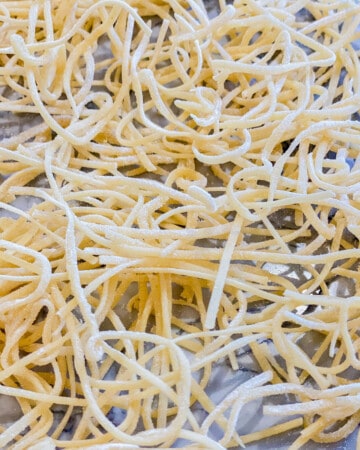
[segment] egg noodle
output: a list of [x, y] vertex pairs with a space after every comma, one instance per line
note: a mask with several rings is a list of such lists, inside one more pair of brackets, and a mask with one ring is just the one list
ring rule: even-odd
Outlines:
[[[0, 448], [20, 449], [202, 448], [215, 450], [240, 446], [286, 432], [293, 439], [290, 450], [301, 448], [311, 440], [320, 443], [340, 441], [355, 430], [360, 420], [360, 248], [360, 119], [360, 7], [355, 0], [238, 0], [213, 3], [200, 0], [7, 0], [0, 2], [0, 112], [2, 119], [23, 124], [18, 134], [2, 128], [0, 146], [0, 234], [0, 398], [13, 398], [21, 411], [15, 420], [0, 427]], [[249, 376], [215, 403], [211, 386], [214, 370], [222, 365], [235, 376], [246, 367]], [[247, 433], [243, 411], [249, 402], [261, 402], [264, 415], [277, 419], [268, 426], [256, 425]], [[27, 208], [18, 205], [24, 199], [31, 205]], [[250, 371], [245, 356], [252, 360]]]

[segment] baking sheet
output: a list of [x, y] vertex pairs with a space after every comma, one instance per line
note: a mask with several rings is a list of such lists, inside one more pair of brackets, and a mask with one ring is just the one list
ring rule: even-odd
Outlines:
[[[249, 351], [238, 355], [240, 369], [234, 372], [226, 361], [220, 361], [215, 367], [207, 390], [211, 395], [212, 400], [216, 403], [220, 402], [224, 397], [242, 383], [259, 373], [259, 369], [255, 363]], [[240, 416], [238, 432], [243, 434], [259, 430], [271, 425], [285, 421], [262, 415], [262, 408], [265, 403], [257, 400], [245, 406]], [[26, 128], [41, 123], [41, 118], [30, 114], [20, 114], [0, 113], [0, 145], [2, 140], [17, 134]], [[301, 429], [263, 440], [253, 444], [245, 445], [248, 450], [269, 449], [287, 449], [300, 433]], [[4, 396], [0, 396], [0, 423], [11, 424], [21, 413], [15, 400]], [[348, 450], [356, 448], [356, 430], [344, 441], [332, 444], [325, 444], [311, 443], [307, 444], [306, 449], [311, 450], [319, 449], [338, 450], [344, 449]], [[293, 281], [297, 278], [301, 280], [309, 276], [304, 272], [300, 273], [293, 267], [268, 264], [267, 269], [272, 273], [278, 273], [287, 272], [287, 276]], [[350, 281], [339, 277], [330, 288], [332, 293], [344, 297], [352, 294], [353, 287]], [[37, 199], [32, 198], [18, 197], [13, 204], [26, 212]], [[67, 430], [61, 437], [68, 440], [76, 426], [77, 418], [76, 411]], [[114, 423], [121, 423], [122, 411], [114, 409], [112, 419]], [[285, 397], [277, 398], [272, 397], [265, 402], [274, 404], [287, 402]], [[208, 2], [210, 18], [216, 16], [217, 11], [212, 2]], [[198, 417], [205, 417], [204, 411], [195, 404], [193, 409]], [[185, 316], [187, 321], [191, 323], [194, 319], [188, 315], [188, 311], [184, 311], [179, 314]], [[108, 50], [105, 41], [103, 48], [104, 54], [99, 54], [99, 58], [103, 57]], [[59, 422], [63, 414], [62, 410], [59, 406], [57, 413]], [[218, 439], [217, 430], [212, 430], [211, 438]], [[0, 216], [8, 215], [13, 217], [15, 216], [2, 210]], [[7, 179], [4, 175], [0, 174], [0, 181]], [[176, 447], [181, 448], [182, 444], [179, 440]], [[314, 336], [314, 345], [316, 345], [316, 336]], [[280, 222], [284, 217], [278, 217]], [[37, 181], [41, 186], [41, 180]]]

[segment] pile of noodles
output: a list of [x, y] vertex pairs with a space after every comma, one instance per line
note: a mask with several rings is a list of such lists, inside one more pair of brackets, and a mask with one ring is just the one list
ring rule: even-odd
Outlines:
[[[235, 0], [231, 5], [222, 0], [215, 6], [202, 0], [7, 0], [0, 2], [0, 115], [2, 122], [0, 149], [0, 398], [13, 398], [19, 409], [18, 417], [0, 428], [0, 447], [19, 449], [92, 449], [167, 447], [225, 449], [296, 429], [291, 449], [299, 449], [310, 440], [323, 443], [342, 440], [356, 428], [360, 418], [360, 275], [359, 271], [360, 205], [360, 80], [359, 43], [360, 6], [353, 0]], [[251, 355], [255, 373], [215, 404], [209, 386], [214, 367], [222, 364], [235, 374], [242, 369], [241, 354]], [[246, 434], [241, 429], [243, 407], [253, 401], [265, 402], [264, 415], [279, 416], [275, 425]], [[8, 132], [5, 124], [15, 120], [23, 125], [19, 133]], [[30, 208], [17, 206], [26, 198]], [[115, 411], [122, 414], [122, 420], [114, 420]], [[68, 427], [76, 415], [76, 426]]]

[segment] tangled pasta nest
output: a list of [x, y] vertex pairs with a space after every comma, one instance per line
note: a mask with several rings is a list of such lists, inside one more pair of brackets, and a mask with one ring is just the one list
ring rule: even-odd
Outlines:
[[[217, 9], [201, 0], [36, 0], [1, 1], [0, 6], [0, 109], [6, 121], [20, 116], [27, 125], [16, 135], [4, 136], [0, 143], [1, 196], [0, 243], [0, 395], [15, 398], [21, 410], [20, 418], [1, 428], [0, 447], [13, 449], [170, 447], [220, 449], [233, 447], [294, 429], [292, 449], [300, 448], [310, 440], [330, 443], [347, 437], [359, 424], [360, 388], [359, 372], [360, 276], [358, 271], [360, 226], [360, 121], [359, 5], [354, 1], [235, 0], [230, 6], [220, 0]], [[251, 355], [254, 374], [215, 404], [210, 389], [213, 368], [223, 363], [234, 374], [244, 366], [243, 355]], [[251, 401], [276, 397], [279, 405], [267, 404], [263, 413], [282, 417], [280, 423], [249, 433], [241, 428], [242, 407]], [[17, 206], [23, 198], [32, 200], [28, 209]], [[78, 416], [76, 426], [68, 426]]]

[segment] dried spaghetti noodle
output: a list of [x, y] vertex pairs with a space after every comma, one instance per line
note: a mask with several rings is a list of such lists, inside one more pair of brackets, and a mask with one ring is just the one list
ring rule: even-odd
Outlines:
[[[293, 430], [292, 450], [302, 447], [311, 440], [321, 443], [340, 441], [356, 429], [360, 419], [359, 340], [360, 309], [359, 246], [360, 127], [359, 120], [360, 82], [359, 43], [360, 6], [354, 1], [235, 0], [231, 5], [193, 0], [99, 0], [9, 0], [0, 3], [0, 111], [5, 119], [24, 113], [31, 123], [18, 133], [4, 136], [0, 143], [0, 209], [0, 395], [15, 400], [20, 414], [0, 429], [0, 447], [17, 449], [84, 448], [94, 449], [170, 447], [218, 449], [231, 448]], [[251, 355], [253, 376], [215, 402], [211, 389], [213, 372], [222, 364], [235, 373], [246, 365], [243, 355]], [[276, 395], [282, 400], [264, 407], [264, 414], [284, 419], [249, 433], [242, 425], [242, 410], [249, 402], [261, 402]], [[29, 209], [17, 207], [23, 198], [32, 199]]]

